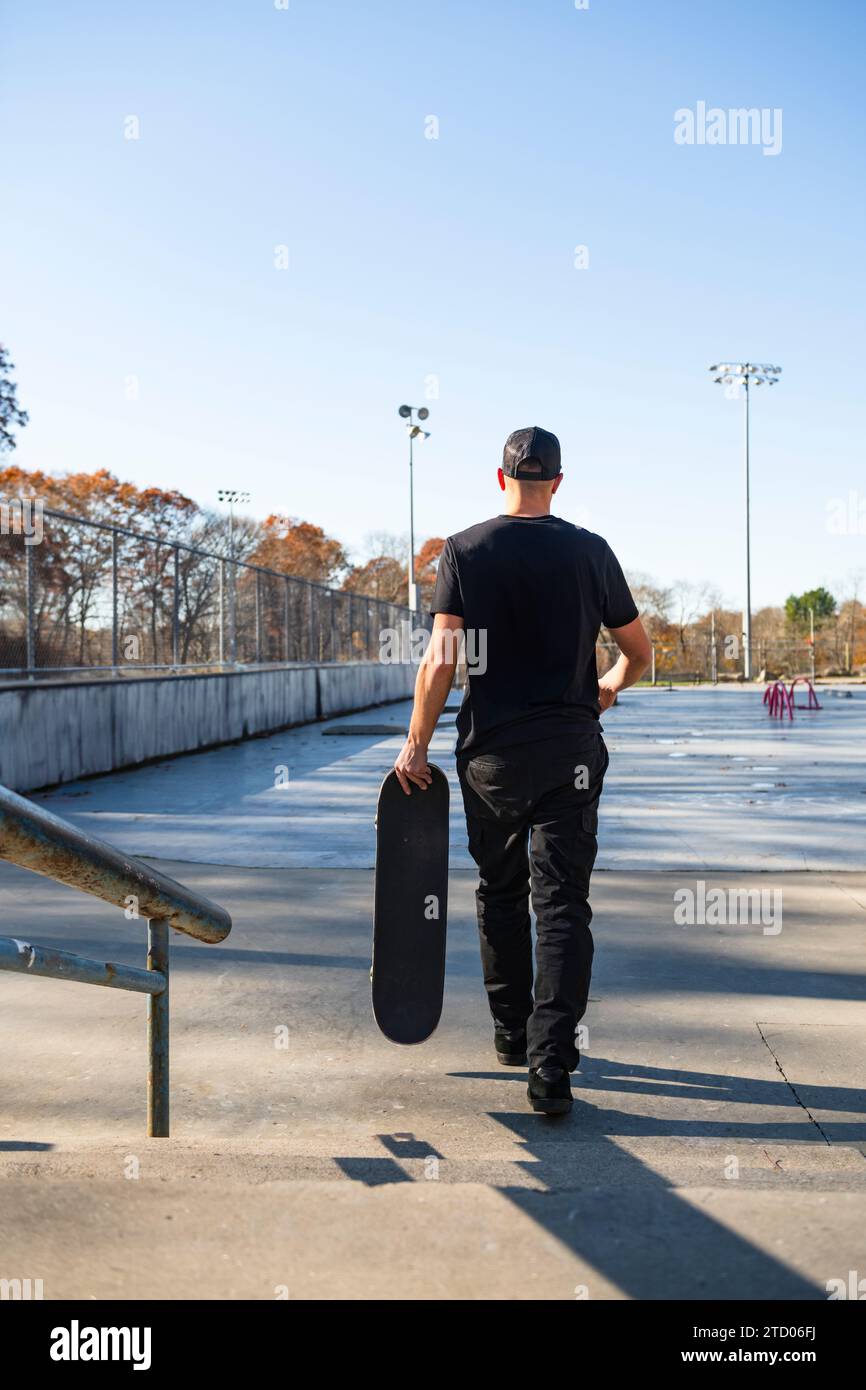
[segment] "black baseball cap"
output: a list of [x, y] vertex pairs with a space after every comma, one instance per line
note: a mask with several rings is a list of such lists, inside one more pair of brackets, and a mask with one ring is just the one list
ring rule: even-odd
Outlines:
[[[537, 426], [514, 431], [508, 438], [504, 448], [502, 470], [505, 476], [517, 479], [534, 480], [554, 480], [561, 472], [561, 451], [559, 441], [555, 435]], [[532, 466], [524, 468], [527, 463]]]

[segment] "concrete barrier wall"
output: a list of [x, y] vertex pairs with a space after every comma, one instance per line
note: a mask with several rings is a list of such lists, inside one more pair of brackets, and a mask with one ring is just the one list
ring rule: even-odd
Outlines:
[[306, 666], [289, 666], [225, 673], [160, 678], [54, 682], [0, 687], [0, 784], [21, 792], [142, 763], [154, 758], [196, 750], [408, 697], [413, 689], [415, 669], [412, 665], [357, 662]]

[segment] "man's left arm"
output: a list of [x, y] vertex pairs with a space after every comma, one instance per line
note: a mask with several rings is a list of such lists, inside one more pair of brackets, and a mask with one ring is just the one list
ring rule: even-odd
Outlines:
[[405, 794], [411, 794], [411, 783], [425, 791], [432, 780], [427, 758], [429, 744], [452, 685], [457, 663], [460, 635], [464, 625], [463, 617], [445, 613], [436, 613], [430, 641], [420, 665], [416, 680], [413, 709], [407, 740], [394, 764], [397, 777]]

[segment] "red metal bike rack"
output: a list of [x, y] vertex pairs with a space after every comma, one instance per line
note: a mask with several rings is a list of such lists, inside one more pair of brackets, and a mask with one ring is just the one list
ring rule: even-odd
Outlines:
[[[798, 676], [791, 682], [789, 694], [793, 708], [812, 710], [820, 710], [822, 707], [818, 699], [810, 678], [803, 676]], [[795, 703], [794, 689], [798, 682], [802, 682], [808, 687], [808, 702], [804, 705]]]
[[771, 718], [783, 719], [787, 711], [789, 719], [793, 721], [793, 703], [791, 695], [783, 681], [776, 681], [772, 685], [768, 685], [763, 696], [763, 704], [767, 706]]

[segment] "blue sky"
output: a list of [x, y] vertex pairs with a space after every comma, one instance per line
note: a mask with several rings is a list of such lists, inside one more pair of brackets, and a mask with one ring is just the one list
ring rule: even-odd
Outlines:
[[[447, 534], [500, 510], [494, 474], [509, 430], [537, 422], [561, 436], [566, 476], [556, 509], [608, 536], [628, 570], [712, 583], [732, 605], [743, 601], [741, 408], [710, 383], [707, 366], [723, 358], [781, 363], [782, 383], [753, 402], [753, 590], [755, 606], [866, 570], [866, 535], [829, 532], [827, 507], [853, 490], [866, 502], [860, 348], [864, 312], [862, 80], [866, 7], [854, 0], [711, 4], [706, 0], [593, 0], [581, 11], [569, 0], [292, 0], [284, 11], [268, 0], [66, 4], [3, 3], [0, 120], [5, 133], [0, 324], [31, 419], [15, 457], [24, 468], [107, 468], [140, 484], [176, 487], [211, 505], [221, 485], [249, 488], [253, 515], [277, 511], [319, 523], [360, 553], [366, 532], [407, 530], [406, 438], [395, 410], [402, 401], [429, 405], [431, 438], [416, 457], [418, 535]], [[782, 109], [783, 150], [774, 158], [757, 146], [676, 145], [674, 111], [697, 105]], [[123, 138], [128, 115], [140, 119], [140, 139]], [[274, 247], [288, 246], [289, 269], [274, 267]], [[589, 268], [574, 268], [575, 246], [588, 246]], [[424, 138], [428, 116], [438, 117], [439, 139]], [[126, 399], [128, 377], [138, 378], [139, 399]]]

